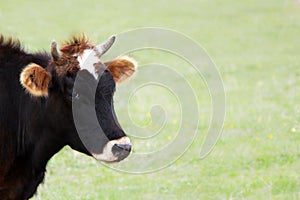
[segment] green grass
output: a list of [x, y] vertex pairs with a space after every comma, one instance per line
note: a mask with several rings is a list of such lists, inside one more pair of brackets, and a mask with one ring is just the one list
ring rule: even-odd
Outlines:
[[[201, 110], [199, 134], [187, 152], [171, 166], [154, 173], [135, 175], [118, 172], [100, 164], [88, 157], [66, 148], [52, 158], [48, 165], [46, 178], [43, 185], [39, 187], [38, 194], [32, 199], [191, 199], [300, 199], [300, 53], [300, 5], [291, 0], [260, 1], [256, 0], [236, 1], [232, 0], [224, 1], [193, 0], [181, 1], [94, 1], [73, 1], [69, 0], [53, 1], [13, 1], [0, 2], [0, 31], [6, 35], [12, 35], [21, 39], [27, 49], [34, 51], [40, 49], [49, 49], [50, 41], [54, 38], [60, 42], [75, 33], [85, 32], [99, 42], [113, 34], [137, 27], [156, 26], [174, 29], [191, 37], [206, 49], [218, 67], [222, 76], [226, 92], [226, 120], [222, 135], [211, 154], [203, 160], [199, 159], [201, 147], [211, 114], [209, 95], [202, 81], [197, 82], [196, 77], [190, 74], [190, 79], [201, 92], [198, 97]], [[137, 105], [132, 107], [133, 120], [140, 125], [149, 125], [148, 108], [153, 98], [164, 93], [161, 91], [150, 90], [143, 95], [150, 97], [146, 99], [140, 98], [134, 99]], [[136, 56], [142, 63], [150, 60], [161, 59], [172, 64], [176, 61], [164, 54], [142, 52]], [[157, 148], [170, 140], [172, 134], [159, 136], [154, 140]], [[172, 125], [176, 124], [172, 118], [167, 123], [163, 133], [171, 133], [177, 130]], [[148, 151], [150, 147], [136, 141], [135, 151]], [[118, 118], [125, 130], [130, 130], [130, 122]], [[170, 100], [170, 110], [177, 106], [176, 101]], [[125, 111], [118, 107], [117, 112], [121, 117]], [[124, 92], [125, 88], [120, 87], [119, 91]]]

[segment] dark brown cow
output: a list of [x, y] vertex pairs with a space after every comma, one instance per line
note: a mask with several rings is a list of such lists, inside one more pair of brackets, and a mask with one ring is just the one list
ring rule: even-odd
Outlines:
[[[62, 149], [65, 145], [69, 145], [73, 149], [106, 162], [114, 162], [119, 161], [127, 157], [131, 150], [130, 142], [116, 120], [113, 105], [113, 94], [115, 90], [115, 85], [131, 76], [135, 70], [136, 64], [134, 60], [128, 57], [118, 58], [103, 64], [99, 59], [110, 47], [116, 38], [112, 37], [101, 45], [95, 46], [88, 41], [85, 36], [75, 37], [63, 44], [59, 51], [56, 46], [56, 42], [51, 43], [51, 54], [45, 53], [28, 53], [21, 48], [19, 42], [10, 38], [6, 39], [1, 35], [0, 40], [0, 200], [17, 199], [29, 199], [36, 191], [39, 184], [43, 181], [47, 163], [52, 156]], [[91, 133], [100, 135], [101, 140], [93, 147], [86, 146], [79, 137], [78, 130], [74, 121], [74, 113], [77, 109], [82, 111], [79, 116], [82, 137]], [[90, 116], [89, 111], [95, 112], [97, 125], [89, 121]], [[93, 63], [87, 62], [88, 55], [92, 55]], [[96, 126], [100, 126], [102, 130], [97, 129]], [[75, 79], [78, 83], [75, 88]]]

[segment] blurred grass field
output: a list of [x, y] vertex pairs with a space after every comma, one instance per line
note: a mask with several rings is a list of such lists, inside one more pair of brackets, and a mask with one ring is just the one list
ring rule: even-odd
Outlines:
[[[39, 186], [38, 194], [32, 199], [196, 199], [300, 199], [300, 22], [300, 3], [290, 0], [261, 1], [257, 0], [233, 1], [209, 0], [163, 1], [99, 1], [73, 1], [69, 0], [53, 1], [11, 1], [0, 1], [0, 32], [5, 35], [11, 35], [20, 39], [26, 48], [31, 51], [43, 49], [48, 51], [51, 40], [63, 41], [72, 35], [84, 32], [96, 41], [101, 42], [110, 35], [134, 28], [153, 26], [174, 29], [191, 37], [205, 48], [216, 64], [223, 78], [226, 95], [226, 119], [222, 135], [211, 154], [203, 160], [199, 159], [200, 151], [210, 115], [210, 101], [205, 87], [202, 87], [204, 93], [202, 112], [198, 136], [185, 154], [171, 166], [155, 173], [136, 175], [118, 172], [102, 165], [90, 158], [66, 148], [52, 158], [47, 167], [47, 174], [43, 185]], [[147, 123], [147, 112], [142, 109], [134, 118], [141, 123]], [[120, 118], [121, 123], [125, 129], [130, 129], [129, 124]], [[147, 107], [150, 102], [140, 101], [140, 108]], [[154, 90], [146, 94], [150, 96], [160, 95]], [[165, 132], [172, 132], [171, 126], [167, 126]], [[117, 110], [117, 115], [122, 115], [122, 110]]]

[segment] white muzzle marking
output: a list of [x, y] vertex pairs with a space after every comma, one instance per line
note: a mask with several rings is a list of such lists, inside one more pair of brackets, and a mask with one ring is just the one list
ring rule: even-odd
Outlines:
[[116, 140], [112, 140], [110, 141], [104, 146], [103, 151], [101, 154], [96, 154], [92, 153], [92, 155], [96, 160], [108, 162], [113, 162], [118, 160], [119, 158], [114, 155], [112, 151], [112, 147], [116, 144], [131, 144], [130, 141], [130, 139], [126, 136]]

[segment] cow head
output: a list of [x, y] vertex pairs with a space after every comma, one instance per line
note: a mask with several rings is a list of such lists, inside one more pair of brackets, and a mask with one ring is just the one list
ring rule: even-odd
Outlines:
[[[47, 102], [47, 112], [52, 112], [56, 121], [49, 119], [52, 123], [53, 132], [59, 132], [58, 137], [66, 139], [65, 143], [74, 149], [87, 154], [91, 155], [98, 160], [109, 162], [119, 161], [127, 157], [131, 150], [131, 144], [129, 139], [125, 134], [118, 122], [114, 111], [113, 100], [113, 96], [116, 84], [120, 83], [128, 78], [134, 73], [136, 66], [136, 62], [132, 59], [128, 57], [122, 57], [111, 61], [105, 62], [100, 61], [100, 57], [109, 49], [115, 40], [114, 36], [110, 38], [99, 46], [92, 45], [85, 36], [73, 38], [64, 44], [59, 50], [55, 41], [51, 42], [51, 53], [52, 59], [47, 67], [43, 67], [36, 64], [32, 63], [25, 67], [22, 72], [20, 77], [20, 81], [24, 88], [31, 94], [32, 98], [44, 98]], [[89, 137], [94, 134], [99, 134], [101, 139], [97, 144], [95, 148], [86, 147], [81, 141], [75, 126], [74, 119], [74, 110], [80, 110], [80, 123], [81, 131]], [[96, 112], [96, 122], [93, 121], [91, 113]], [[96, 129], [99, 124], [101, 129]], [[97, 133], [90, 134], [92, 131]]]

